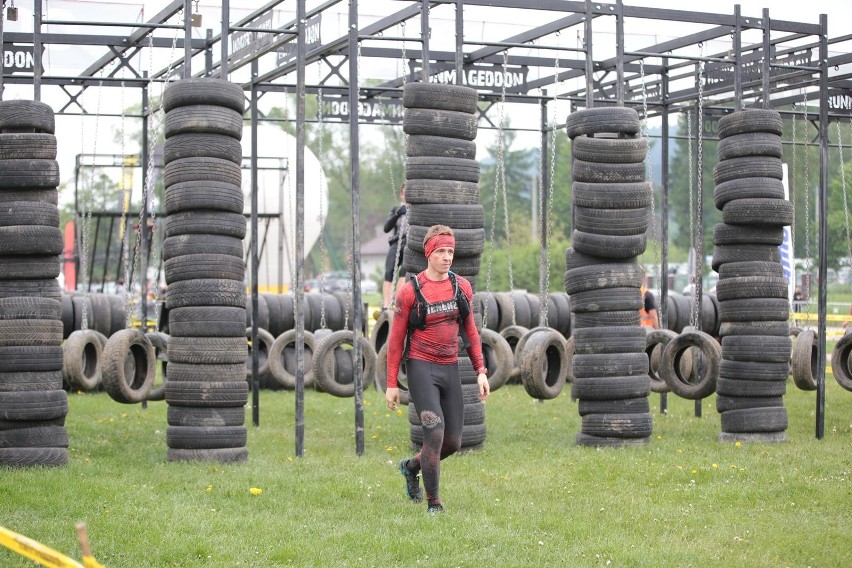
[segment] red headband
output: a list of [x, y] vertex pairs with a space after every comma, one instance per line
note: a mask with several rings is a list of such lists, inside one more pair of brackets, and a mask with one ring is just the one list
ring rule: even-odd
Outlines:
[[424, 247], [425, 257], [428, 259], [433, 252], [438, 248], [446, 247], [455, 249], [455, 240], [453, 236], [444, 234], [440, 234], [432, 237], [426, 242]]

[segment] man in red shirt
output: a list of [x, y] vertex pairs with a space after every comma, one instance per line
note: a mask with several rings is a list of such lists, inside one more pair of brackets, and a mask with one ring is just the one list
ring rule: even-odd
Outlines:
[[[429, 513], [444, 511], [438, 492], [441, 460], [460, 450], [463, 425], [464, 402], [458, 368], [459, 334], [462, 326], [469, 343], [467, 351], [476, 372], [480, 400], [487, 398], [490, 392], [481, 346], [472, 311], [468, 310], [461, 327], [459, 323], [459, 310], [453, 279], [466, 298], [468, 306], [472, 304], [473, 291], [469, 281], [457, 275], [450, 276], [450, 267], [454, 256], [455, 242], [452, 228], [441, 225], [435, 225], [429, 228], [424, 238], [424, 249], [428, 264], [427, 269], [416, 276], [419, 288], [426, 302], [425, 327], [412, 329], [408, 339], [407, 372], [411, 400], [419, 414], [423, 430], [423, 446], [418, 454], [400, 462], [400, 471], [406, 479], [406, 491], [410, 500], [417, 502], [422, 500], [418, 473], [422, 471]], [[411, 281], [407, 281], [398, 292], [388, 345], [388, 353], [386, 401], [389, 408], [395, 411], [400, 401], [397, 380], [413, 310], [417, 305], [417, 294]]]

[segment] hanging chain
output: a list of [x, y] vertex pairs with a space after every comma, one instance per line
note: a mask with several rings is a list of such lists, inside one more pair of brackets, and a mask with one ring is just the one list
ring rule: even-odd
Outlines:
[[812, 264], [810, 248], [811, 235], [810, 226], [810, 191], [809, 168], [809, 152], [808, 129], [808, 102], [807, 91], [805, 90], [803, 99], [804, 113], [804, 124], [805, 128], [804, 137], [804, 192], [805, 202], [804, 207], [805, 225], [804, 229], [805, 233], [805, 268], [809, 278], [808, 294], [805, 299], [806, 313], [810, 313], [810, 292]]
[[[796, 236], [796, 221], [798, 213], [796, 206], [797, 188], [794, 183], [797, 170], [797, 156], [798, 152], [797, 135], [797, 121], [795, 112], [794, 112], [791, 120], [792, 132], [792, 171], [789, 177], [790, 199], [793, 211], [793, 221], [791, 224], [791, 256], [793, 260], [792, 265], [793, 279], [795, 282], [796, 276], [795, 250]], [[795, 111], [795, 104], [793, 106]]]
[[[80, 262], [84, 288], [87, 295], [90, 291], [89, 264], [89, 249], [91, 238], [92, 193], [95, 185], [96, 168], [95, 163], [97, 156], [97, 144], [103, 83], [103, 70], [100, 72], [101, 78], [98, 84], [98, 94], [96, 107], [93, 148], [92, 152], [93, 160], [88, 186], [84, 193], [82, 217], [82, 232]], [[83, 301], [82, 305], [81, 330], [88, 330], [88, 302]]]
[[[407, 82], [408, 75], [407, 70], [406, 42], [404, 39], [403, 39], [401, 49], [401, 57], [402, 73], [403, 85]], [[406, 21], [400, 22], [401, 32], [401, 37], [405, 38], [406, 30]]]
[[[660, 260], [660, 250], [659, 239], [657, 229], [656, 204], [655, 206], [656, 195], [653, 189], [652, 173], [650, 152], [646, 152], [645, 161], [645, 179], [652, 182], [651, 186], [652, 190], [651, 209], [651, 221], [655, 278], [655, 292], [658, 299], [662, 297], [661, 287], [661, 283], [665, 275], [662, 274], [662, 266]], [[647, 126], [648, 114], [648, 105], [644, 64], [644, 59], [639, 61], [640, 67], [641, 91], [643, 115], [642, 122], [641, 135], [647, 142], [650, 148], [650, 143]]]
[[125, 131], [126, 112], [124, 99], [125, 89], [125, 82], [121, 81], [121, 117], [120, 128], [122, 165], [119, 186], [121, 198], [121, 218], [120, 223], [121, 235], [122, 257], [124, 265], [124, 285], [125, 295], [124, 299], [125, 309], [125, 328], [130, 327], [131, 317], [133, 312], [131, 302], [132, 294], [128, 293], [130, 280], [129, 245], [129, 240], [126, 228], [128, 220], [128, 214], [132, 197], [132, 184], [128, 187], [125, 183], [126, 156]]
[[[504, 222], [506, 235], [509, 287], [510, 293], [514, 291], [512, 262], [511, 255], [511, 242], [507, 195], [505, 173], [505, 139], [504, 135], [505, 119], [506, 81], [503, 79], [501, 87], [501, 96], [499, 121], [497, 179], [498, 187], [502, 197], [503, 202]], [[516, 325], [516, 311], [514, 297], [510, 294], [511, 304], [512, 302], [512, 325]], [[502, 71], [505, 79], [507, 71], [508, 52], [504, 50]]]
[[[700, 217], [697, 213], [703, 211], [703, 101], [704, 61], [698, 61], [698, 80], [697, 143], [697, 191], [696, 216]], [[703, 271], [703, 259], [699, 253], [697, 245], [701, 238], [703, 229], [700, 223], [696, 223], [694, 239], [694, 246], [695, 250], [694, 261], [693, 301], [691, 319], [691, 325], [696, 326], [699, 319], [701, 303], [698, 284], [701, 280]], [[703, 43], [699, 43], [699, 53], [703, 58]]]
[[[323, 111], [323, 90], [320, 85], [317, 92], [317, 115], [319, 131], [318, 150], [318, 157], [320, 165], [324, 163], [324, 145], [325, 127]], [[326, 307], [325, 298], [326, 294], [322, 290], [322, 284], [320, 288], [321, 309], [320, 328], [326, 329]], [[326, 257], [324, 240], [320, 234], [320, 264], [324, 268]], [[319, 193], [319, 211], [317, 217], [317, 221], [320, 227], [323, 227], [322, 218], [323, 198], [321, 190]], [[322, 187], [322, 181], [324, 174], [321, 167], [320, 187]], [[318, 75], [320, 75], [320, 70], [318, 65]]]
[[[557, 49], [554, 64], [556, 80], [554, 84], [550, 125], [549, 172], [548, 188], [547, 229], [547, 236], [546, 257], [545, 288], [543, 296], [540, 300], [541, 307], [543, 314], [543, 324], [546, 328], [549, 324], [548, 301], [549, 295], [549, 284], [551, 269], [551, 253], [553, 229], [553, 203], [554, 195], [557, 121], [556, 109], [558, 101], [558, 91], [557, 86], [560, 82], [559, 75], [560, 64], [559, 57], [559, 49]], [[562, 33], [556, 31], [557, 47], [560, 47], [559, 39]], [[541, 187], [541, 196], [540, 203], [543, 203], [545, 188]], [[540, 205], [540, 219], [544, 212], [543, 205]]]
[[842, 134], [839, 120], [835, 124], [838, 135], [838, 142], [840, 162], [841, 181], [844, 209], [844, 215], [848, 256], [849, 266], [852, 266], [852, 231], [850, 231], [850, 225], [848, 201], [846, 189], [846, 180], [844, 156], [842, 138]]

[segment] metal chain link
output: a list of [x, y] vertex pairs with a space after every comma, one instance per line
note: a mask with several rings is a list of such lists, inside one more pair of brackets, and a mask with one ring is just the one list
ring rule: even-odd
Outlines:
[[[544, 294], [540, 301], [543, 317], [543, 326], [549, 326], [548, 300], [549, 294], [549, 284], [551, 269], [551, 258], [553, 227], [553, 206], [555, 179], [555, 171], [557, 131], [557, 114], [556, 110], [558, 99], [558, 91], [554, 83], [550, 127], [550, 143], [548, 197], [548, 220], [547, 233], [545, 287]], [[555, 61], [554, 65], [555, 69], [556, 83], [560, 83], [559, 76], [559, 50], [556, 50]], [[558, 48], [561, 34], [558, 30], [556, 34]]]
[[[82, 229], [80, 263], [83, 280], [84, 292], [87, 296], [90, 292], [89, 263], [90, 265], [89, 250], [91, 238], [92, 193], [95, 186], [95, 178], [97, 169], [94, 162], [97, 156], [97, 145], [103, 84], [103, 69], [100, 73], [101, 78], [98, 84], [98, 94], [96, 107], [92, 154], [93, 160], [88, 186], [84, 193], [82, 217]], [[81, 330], [88, 330], [88, 302], [82, 301]]]
[[[507, 195], [505, 173], [505, 139], [504, 134], [505, 118], [506, 82], [504, 79], [501, 86], [501, 97], [499, 119], [498, 154], [497, 182], [503, 201], [504, 222], [506, 231], [506, 237], [510, 299], [512, 306], [512, 325], [517, 325], [516, 320], [516, 310], [514, 298], [510, 293], [514, 290], [511, 252], [511, 240], [509, 218], [508, 212], [509, 206], [507, 199]], [[504, 50], [502, 69], [505, 78], [507, 71], [508, 52]]]
[[[657, 229], [655, 200], [656, 202], [656, 192], [653, 191], [653, 184], [652, 182], [651, 217], [654, 267], [655, 275], [655, 288], [656, 298], [662, 298], [661, 283], [665, 276], [662, 272], [662, 265], [660, 261], [660, 247]], [[647, 126], [648, 120], [648, 105], [644, 64], [644, 60], [640, 60], [641, 93], [642, 101], [643, 115], [641, 129], [641, 134], [648, 142], [650, 148], [650, 143]], [[646, 180], [652, 181], [652, 170], [650, 152], [646, 152], [645, 159], [645, 174]]]
[[809, 278], [808, 294], [805, 299], [806, 313], [809, 313], [811, 304], [810, 299], [811, 295], [810, 293], [812, 264], [810, 248], [811, 235], [810, 228], [810, 192], [809, 165], [808, 118], [808, 110], [807, 106], [808, 102], [807, 92], [805, 89], [803, 98], [805, 131], [804, 134], [804, 170], [805, 224], [805, 268]]
[[[324, 145], [325, 127], [323, 111], [323, 90], [320, 85], [317, 92], [317, 105], [318, 135], [318, 157], [320, 165], [324, 163]], [[325, 294], [322, 290], [322, 283], [320, 286], [321, 309], [320, 326], [321, 330], [326, 328], [326, 311]], [[325, 268], [326, 254], [324, 240], [320, 234], [320, 265]], [[317, 217], [317, 221], [322, 228], [322, 211], [323, 201], [322, 190], [319, 193], [319, 211]], [[324, 176], [321, 166], [321, 174], [320, 183]], [[318, 64], [318, 81], [319, 83], [320, 68]], [[322, 182], [319, 186], [322, 187]]]
[[[403, 84], [406, 84], [408, 78], [407, 65], [406, 47], [406, 43], [403, 39], [401, 49], [402, 76]], [[400, 22], [401, 32], [401, 37], [405, 39], [406, 27], [406, 21]]]
[[[797, 121], [795, 112], [794, 112], [791, 120], [792, 134], [792, 172], [789, 176], [790, 200], [793, 211], [793, 221], [791, 224], [791, 255], [793, 259], [792, 267], [794, 282], [796, 278], [795, 253], [796, 233], [796, 219], [798, 214], [796, 206], [797, 188], [794, 183], [797, 170], [797, 157], [798, 151], [797, 128]], [[793, 106], [795, 111], [795, 104]]]
[[[697, 155], [697, 195], [696, 212], [703, 211], [703, 103], [704, 61], [698, 61], [698, 78]], [[699, 253], [697, 245], [700, 239], [703, 228], [696, 222], [694, 241], [695, 252], [693, 272], [694, 276], [692, 295], [693, 301], [691, 320], [691, 324], [696, 327], [700, 315], [701, 301], [698, 284], [701, 280], [703, 271], [703, 259]], [[699, 43], [699, 53], [703, 58], [703, 43]]]
[[841, 181], [844, 209], [844, 215], [848, 256], [849, 266], [852, 266], [852, 231], [850, 231], [850, 225], [848, 199], [846, 189], [846, 182], [845, 165], [842, 138], [842, 133], [839, 120], [835, 124], [838, 136], [838, 141], [840, 164]]
[[[695, 217], [694, 206], [694, 157], [693, 134], [693, 114], [691, 109], [687, 109], [687, 127], [688, 149], [688, 208], [689, 230], [689, 241], [690, 247], [693, 247]], [[690, 277], [692, 273], [692, 268], [690, 265]]]

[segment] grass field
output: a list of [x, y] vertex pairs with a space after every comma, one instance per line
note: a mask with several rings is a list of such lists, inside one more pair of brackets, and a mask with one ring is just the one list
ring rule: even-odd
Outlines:
[[[81, 558], [73, 524], [85, 521], [95, 557], [108, 568], [154, 566], [555, 566], [792, 566], [835, 567], [852, 565], [852, 396], [828, 377], [825, 439], [814, 439], [815, 397], [789, 384], [786, 400], [790, 418], [787, 444], [738, 444], [718, 442], [719, 422], [714, 396], [703, 401], [703, 418], [693, 415], [693, 402], [669, 397], [669, 414], [658, 414], [658, 395], [652, 395], [654, 432], [649, 446], [619, 449], [579, 448], [573, 443], [581, 421], [567, 393], [543, 404], [529, 398], [521, 386], [504, 386], [487, 401], [488, 438], [483, 450], [452, 457], [442, 464], [442, 496], [448, 511], [434, 516], [406, 500], [396, 463], [408, 454], [406, 411], [392, 414], [384, 408], [382, 395], [371, 389], [365, 393], [366, 452], [355, 456], [353, 400], [306, 392], [305, 457], [295, 458], [293, 392], [261, 393], [261, 426], [249, 428], [249, 462], [242, 464], [166, 463], [165, 403], [151, 403], [148, 409], [117, 404], [105, 395], [72, 395], [67, 425], [71, 441], [70, 464], [60, 469], [0, 470], [0, 525], [34, 538], [74, 558]], [[0, 548], [0, 566], [14, 568], [33, 564]]]

